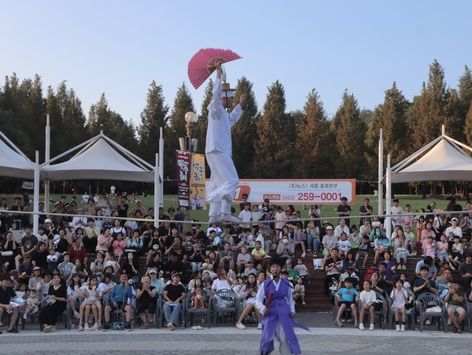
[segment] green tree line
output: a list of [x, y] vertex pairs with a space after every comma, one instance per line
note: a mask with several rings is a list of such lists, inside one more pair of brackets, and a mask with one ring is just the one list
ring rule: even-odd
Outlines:
[[[446, 124], [449, 136], [472, 145], [472, 72], [466, 65], [456, 88], [449, 87], [445, 81], [444, 68], [435, 60], [429, 67], [429, 78], [420, 86], [421, 91], [409, 102], [395, 82], [386, 90], [383, 102], [371, 109], [361, 109], [355, 95], [347, 90], [342, 94], [340, 105], [332, 117], [328, 117], [316, 88], [307, 93], [306, 102], [300, 110], [287, 112], [284, 85], [278, 81], [269, 86], [264, 104], [259, 108], [255, 98], [252, 82], [247, 78], [241, 77], [236, 84], [236, 103], [241, 93], [248, 96], [245, 112], [233, 129], [233, 156], [240, 178], [356, 178], [360, 180], [376, 180], [378, 130], [383, 127], [386, 152], [391, 153], [395, 163], [436, 137], [442, 124]], [[48, 87], [44, 93], [40, 76], [36, 75], [31, 79], [20, 80], [16, 74], [6, 76], [0, 91], [0, 129], [32, 159], [37, 148], [44, 157], [44, 129], [47, 113], [51, 119], [52, 157], [99, 133], [101, 126], [107, 135], [152, 164], [158, 148], [159, 128], [163, 126], [166, 140], [165, 153], [165, 175], [173, 180], [176, 174], [174, 150], [178, 149], [178, 138], [185, 135], [185, 112], [196, 110], [188, 87], [183, 83], [177, 91], [172, 107], [168, 106], [161, 86], [153, 80], [148, 88], [145, 106], [138, 124], [128, 121], [110, 107], [104, 93], [86, 114], [82, 104], [75, 91], [63, 82], [56, 88]], [[211, 98], [212, 80], [207, 86], [193, 134], [199, 139], [198, 151], [203, 152], [208, 114], [207, 106]]]

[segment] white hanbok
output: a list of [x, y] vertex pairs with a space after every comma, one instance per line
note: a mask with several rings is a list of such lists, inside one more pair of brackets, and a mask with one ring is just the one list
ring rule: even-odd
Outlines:
[[208, 124], [206, 138], [206, 148], [205, 150], [207, 161], [211, 171], [210, 179], [207, 188], [207, 200], [210, 204], [209, 216], [214, 217], [218, 217], [221, 213], [230, 214], [231, 206], [238, 184], [238, 175], [231, 156], [232, 152], [231, 127], [240, 119], [243, 111], [239, 103], [230, 114], [224, 108], [222, 102], [222, 82], [220, 78], [216, 78], [214, 86], [212, 99], [208, 107]]

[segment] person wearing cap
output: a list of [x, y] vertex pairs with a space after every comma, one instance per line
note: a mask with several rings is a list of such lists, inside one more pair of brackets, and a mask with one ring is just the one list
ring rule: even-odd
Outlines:
[[447, 227], [445, 231], [445, 235], [447, 236], [449, 241], [452, 241], [454, 238], [454, 236], [459, 236], [457, 237], [462, 238], [463, 233], [461, 227], [459, 227], [459, 220], [455, 217], [454, 216], [451, 220], [451, 226]]
[[347, 199], [346, 197], [342, 197], [341, 199], [341, 203], [337, 208], [337, 214], [339, 218], [344, 218], [347, 226], [350, 227], [350, 220], [349, 216], [351, 215], [351, 208], [347, 203]]
[[323, 236], [322, 241], [323, 248], [323, 252], [322, 252], [325, 257], [329, 255], [331, 249], [335, 247], [338, 240], [338, 239], [334, 234], [334, 230], [332, 226], [328, 224], [325, 228], [326, 235]]
[[231, 215], [231, 209], [232, 203], [238, 184], [238, 175], [231, 156], [232, 152], [231, 127], [238, 121], [243, 112], [242, 107], [245, 103], [246, 99], [246, 95], [241, 95], [239, 104], [229, 113], [225, 110], [231, 107], [234, 91], [223, 87], [221, 63], [214, 63], [217, 73], [213, 89], [212, 98], [208, 108], [208, 123], [206, 137], [206, 146], [205, 150], [207, 161], [211, 171], [211, 175], [207, 188], [208, 193], [207, 198], [210, 204], [209, 217], [209, 224], [223, 222], [236, 223], [240, 223], [240, 219]]
[[294, 327], [307, 328], [293, 319], [295, 312], [295, 304], [293, 298], [293, 290], [292, 286], [288, 280], [281, 278], [281, 261], [274, 258], [271, 262], [270, 271], [272, 278], [266, 279], [258, 289], [255, 304], [256, 308], [263, 317], [261, 322], [262, 326], [262, 332], [259, 351], [262, 355], [269, 354], [274, 351], [274, 341], [276, 338], [279, 342], [279, 352], [284, 355], [293, 354], [301, 354], [300, 346], [294, 331]]

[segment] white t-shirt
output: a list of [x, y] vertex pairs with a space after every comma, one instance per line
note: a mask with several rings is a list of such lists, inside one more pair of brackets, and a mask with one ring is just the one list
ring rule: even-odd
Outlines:
[[218, 291], [224, 289], [231, 289], [231, 288], [227, 280], [225, 279], [226, 280], [215, 279], [212, 284], [212, 290]]
[[280, 230], [282, 230], [286, 223], [287, 215], [286, 217], [285, 211], [280, 211], [282, 212], [276, 212], [275, 215], [275, 221], [276, 219], [275, 225], [275, 229]]
[[362, 304], [370, 304], [376, 301], [376, 295], [375, 291], [372, 290], [368, 291], [364, 290], [361, 292], [359, 297]]
[[334, 235], [338, 238], [339, 238], [342, 232], [346, 233], [347, 236], [349, 236], [350, 232], [349, 226], [345, 225], [342, 228], [340, 225], [336, 226], [336, 227], [334, 231]]
[[346, 239], [347, 240], [338, 240], [337, 244], [339, 249], [343, 252], [348, 252], [351, 248], [351, 243], [350, 241]]

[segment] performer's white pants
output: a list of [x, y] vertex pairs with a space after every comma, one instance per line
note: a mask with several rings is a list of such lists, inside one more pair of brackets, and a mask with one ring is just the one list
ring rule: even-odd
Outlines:
[[230, 214], [232, 203], [238, 184], [238, 180], [239, 180], [235, 166], [230, 155], [222, 152], [215, 151], [206, 154], [207, 161], [211, 171], [210, 179], [208, 184], [207, 195], [207, 199], [210, 203], [209, 215], [216, 217], [221, 213]]
[[281, 355], [290, 355], [292, 354], [288, 343], [286, 337], [283, 327], [281, 322], [278, 322], [276, 330], [276, 337], [279, 342], [279, 351]]

